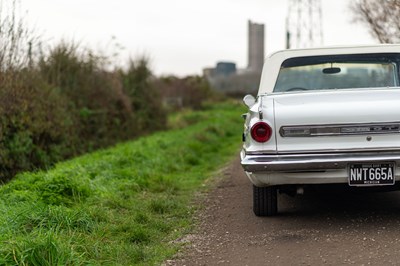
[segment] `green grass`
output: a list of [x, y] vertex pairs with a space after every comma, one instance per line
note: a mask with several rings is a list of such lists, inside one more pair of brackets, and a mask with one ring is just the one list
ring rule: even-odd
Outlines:
[[205, 111], [181, 113], [171, 118], [174, 124], [183, 127], [142, 138], [58, 164], [52, 170], [20, 174], [11, 182], [0, 188], [0, 265], [156, 265], [173, 256], [181, 246], [173, 241], [193, 230], [193, 197], [203, 186], [205, 180], [213, 175], [217, 169], [236, 156], [240, 144], [241, 120], [240, 115], [243, 110], [238, 104], [226, 103], [217, 105], [209, 105]]

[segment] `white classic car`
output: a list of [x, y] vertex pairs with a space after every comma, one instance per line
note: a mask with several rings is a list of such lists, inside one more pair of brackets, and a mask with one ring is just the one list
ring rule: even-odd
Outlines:
[[245, 119], [241, 163], [253, 186], [253, 211], [258, 216], [271, 216], [277, 213], [277, 193], [302, 193], [307, 186], [325, 184], [342, 184], [346, 186], [383, 188], [387, 190], [399, 189], [396, 183], [400, 178], [400, 82], [399, 78], [400, 62], [400, 45], [378, 45], [374, 46], [342, 47], [280, 51], [269, 56], [265, 61], [257, 98], [250, 95], [244, 96], [244, 103], [249, 109], [248, 113], [243, 115]]

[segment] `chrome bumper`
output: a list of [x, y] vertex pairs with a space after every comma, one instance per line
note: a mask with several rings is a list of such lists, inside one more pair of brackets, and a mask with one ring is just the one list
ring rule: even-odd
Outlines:
[[250, 172], [287, 172], [316, 171], [336, 169], [346, 169], [349, 163], [380, 162], [394, 162], [398, 165], [400, 165], [400, 151], [359, 152], [339, 153], [291, 154], [258, 155], [251, 155], [245, 154], [242, 150], [241, 157], [241, 163], [245, 171]]

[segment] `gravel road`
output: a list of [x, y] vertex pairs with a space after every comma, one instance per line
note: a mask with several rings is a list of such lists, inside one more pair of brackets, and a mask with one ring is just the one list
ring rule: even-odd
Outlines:
[[199, 227], [195, 234], [190, 235], [179, 241], [187, 242], [187, 248], [174, 260], [165, 262], [169, 265], [337, 265], [341, 264], [368, 265], [400, 265], [400, 192], [377, 193], [361, 194], [332, 192], [328, 193], [312, 193], [294, 197], [279, 194], [279, 215], [272, 218], [264, 218], [256, 217], [252, 211], [252, 187], [250, 182], [244, 174], [238, 159], [236, 160], [223, 172], [225, 176], [202, 203], [207, 207], [198, 215]]

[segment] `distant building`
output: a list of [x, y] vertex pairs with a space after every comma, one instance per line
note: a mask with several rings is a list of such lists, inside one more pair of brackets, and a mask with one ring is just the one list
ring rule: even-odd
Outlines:
[[219, 75], [230, 76], [228, 75], [236, 74], [236, 64], [231, 62], [218, 62], [215, 71], [216, 69], [216, 74]]
[[252, 71], [261, 72], [263, 66], [264, 60], [264, 24], [252, 23], [249, 19], [248, 24], [248, 70]]
[[207, 68], [203, 68], [203, 76], [209, 79], [209, 78], [214, 76], [217, 74], [215, 74], [216, 72], [216, 68], [213, 68], [209, 67]]
[[248, 24], [248, 66], [244, 69], [237, 69], [235, 63], [231, 62], [218, 62], [214, 68], [203, 68], [203, 74], [214, 88], [217, 90], [228, 94], [241, 96], [249, 93], [256, 94], [258, 89], [262, 69], [264, 61], [264, 25], [262, 24], [252, 23], [249, 19]]
[[217, 62], [217, 64], [215, 68], [204, 68], [203, 71], [203, 75], [207, 77], [221, 77], [225, 78], [231, 75], [235, 75], [237, 71], [236, 66], [236, 64], [232, 62]]

